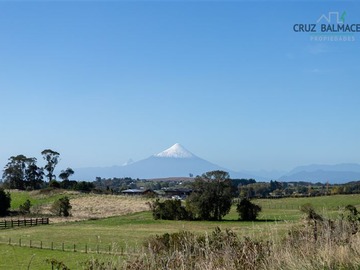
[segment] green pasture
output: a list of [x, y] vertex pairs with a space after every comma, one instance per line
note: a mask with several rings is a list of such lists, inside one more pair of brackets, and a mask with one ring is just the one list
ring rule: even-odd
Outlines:
[[[40, 192], [41, 191], [30, 191], [32, 192], [22, 191], [12, 190], [11, 192], [10, 190], [11, 198], [11, 210], [18, 210], [20, 205], [24, 204], [25, 200], [30, 200], [32, 206], [38, 206], [40, 205], [52, 203], [58, 199], [64, 196], [64, 194], [62, 190], [56, 191], [58, 190], [53, 190], [48, 192], [44, 191]], [[67, 195], [68, 196], [70, 197], [74, 195]]]
[[[25, 227], [0, 230], [0, 251], [2, 255], [0, 269], [23, 269], [31, 262], [31, 269], [51, 269], [49, 265], [44, 263], [45, 259], [55, 258], [64, 262], [72, 269], [81, 269], [78, 262], [98, 256], [116, 256], [113, 254], [128, 254], [140, 252], [146, 239], [150, 236], [176, 232], [183, 230], [191, 231], [197, 233], [211, 233], [217, 226], [223, 230], [231, 229], [240, 236], [247, 236], [253, 238], [270, 240], [275, 241], [282, 237], [293, 225], [298, 223], [304, 215], [298, 210], [304, 203], [311, 203], [319, 213], [327, 217], [335, 217], [340, 214], [346, 205], [350, 204], [360, 207], [360, 195], [334, 195], [336, 196], [301, 198], [263, 199], [253, 200], [263, 208], [259, 217], [259, 221], [253, 222], [244, 222], [238, 221], [238, 215], [234, 206], [228, 215], [224, 217], [223, 221], [216, 222], [208, 221], [177, 221], [153, 220], [151, 212], [143, 212], [117, 217], [113, 217], [104, 219], [43, 225], [34, 227]], [[21, 259], [13, 260], [18, 254], [22, 254]], [[26, 196], [21, 194], [21, 201]], [[4, 264], [10, 267], [4, 268]]]
[[[0, 252], [1, 256], [0, 263], [0, 269], [13, 270], [26, 270], [30, 269], [35, 270], [47, 270], [52, 269], [50, 263], [46, 262], [47, 258], [48, 260], [55, 259], [62, 262], [71, 269], [82, 269], [83, 263], [90, 259], [100, 259], [104, 257], [102, 255], [94, 254], [88, 254], [77, 252], [71, 252], [53, 251], [22, 247], [0, 244]], [[117, 259], [113, 256], [107, 255], [108, 259], [109, 258]]]

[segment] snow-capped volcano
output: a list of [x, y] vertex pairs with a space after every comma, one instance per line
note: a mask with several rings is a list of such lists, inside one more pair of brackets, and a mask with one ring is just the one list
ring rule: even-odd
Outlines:
[[169, 148], [159, 153], [136, 162], [129, 162], [121, 166], [117, 166], [101, 168], [94, 168], [76, 169], [77, 178], [81, 179], [92, 180], [99, 176], [103, 178], [124, 177], [128, 177], [145, 179], [169, 177], [187, 177], [190, 175], [196, 176], [209, 171], [218, 170], [228, 171], [232, 177], [243, 178], [254, 178], [244, 174], [239, 175], [237, 174], [201, 158], [193, 154], [180, 144], [178, 142]]
[[154, 155], [156, 157], [175, 158], [193, 158], [196, 156], [194, 155], [180, 144], [178, 143], [177, 143], [175, 144], [169, 148], [159, 153]]

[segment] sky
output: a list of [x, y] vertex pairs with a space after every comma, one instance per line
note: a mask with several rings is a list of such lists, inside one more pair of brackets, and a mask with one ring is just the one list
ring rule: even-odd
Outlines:
[[360, 163], [360, 105], [360, 33], [353, 34], [350, 41], [313, 41], [314, 35], [294, 31], [294, 24], [315, 24], [320, 17], [331, 12], [346, 13], [345, 24], [360, 24], [360, 3], [356, 1], [96, 1], [0, 1], [0, 168], [4, 167], [10, 156], [21, 154], [37, 158], [42, 165], [41, 151], [49, 148], [60, 153], [59, 169], [84, 167], [121, 165], [130, 158], [137, 161], [162, 151], [176, 143], [180, 143], [196, 155], [231, 170], [290, 170], [299, 165], [318, 164]]

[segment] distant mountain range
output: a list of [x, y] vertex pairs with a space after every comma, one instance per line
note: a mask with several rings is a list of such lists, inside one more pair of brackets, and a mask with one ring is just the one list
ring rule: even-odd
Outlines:
[[288, 173], [279, 178], [280, 181], [298, 181], [319, 182], [340, 183], [344, 183], [352, 181], [356, 181], [360, 180], [360, 164], [349, 163], [347, 164], [325, 165], [316, 165], [301, 166], [294, 169]]
[[142, 160], [135, 162], [130, 160], [121, 166], [80, 168], [75, 169], [75, 179], [80, 180], [94, 181], [96, 177], [109, 178], [119, 177], [117, 178], [127, 177], [145, 179], [175, 177], [186, 177], [200, 175], [205, 172], [215, 170], [223, 170], [228, 172], [232, 178], [252, 178], [258, 181], [267, 181], [272, 180], [291, 181], [328, 182], [335, 183], [346, 182], [360, 180], [360, 165], [356, 164], [322, 165], [314, 165], [298, 167], [288, 173], [277, 171], [245, 171], [235, 172], [222, 167], [205, 160], [195, 155], [178, 143], [159, 153]]

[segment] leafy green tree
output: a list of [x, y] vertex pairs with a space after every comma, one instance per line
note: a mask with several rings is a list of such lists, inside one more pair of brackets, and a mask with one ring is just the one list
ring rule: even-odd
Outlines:
[[67, 196], [63, 196], [65, 197], [60, 198], [52, 204], [51, 211], [55, 214], [59, 216], [62, 216], [66, 217], [70, 216], [70, 211], [72, 208], [69, 198]]
[[11, 198], [10, 193], [4, 191], [4, 189], [0, 188], [0, 216], [6, 216], [10, 207], [11, 203]]
[[69, 180], [69, 177], [74, 174], [74, 170], [71, 168], [67, 168], [66, 170], [62, 170], [60, 174], [59, 173], [59, 178], [60, 178], [64, 181]]
[[42, 153], [44, 159], [47, 163], [44, 167], [44, 168], [47, 172], [46, 177], [48, 178], [49, 182], [54, 179], [56, 179], [56, 177], [54, 174], [54, 170], [59, 161], [59, 156], [61, 155], [57, 152], [50, 149], [46, 149], [41, 152], [41, 155]]
[[207, 172], [201, 176], [197, 176], [193, 185], [193, 192], [187, 199], [186, 206], [188, 211], [192, 213], [194, 217], [203, 220], [221, 220], [230, 210], [232, 202], [233, 192], [233, 187], [228, 173], [223, 171], [213, 171]]
[[252, 203], [249, 199], [245, 198], [243, 198], [237, 205], [237, 212], [238, 212], [241, 219], [245, 221], [252, 221], [256, 220], [259, 213], [262, 210], [260, 206], [257, 205]]
[[11, 189], [18, 189], [22, 190], [25, 189], [25, 178], [27, 163], [32, 162], [33, 159], [30, 159], [23, 155], [19, 155], [15, 156], [11, 156], [8, 160], [10, 161], [5, 165], [3, 176], [3, 180], [6, 186]]
[[40, 189], [43, 182], [43, 178], [44, 174], [43, 168], [38, 167], [36, 164], [36, 159], [34, 158], [29, 160], [28, 165], [25, 171], [25, 181], [26, 179], [25, 185], [31, 189]]

